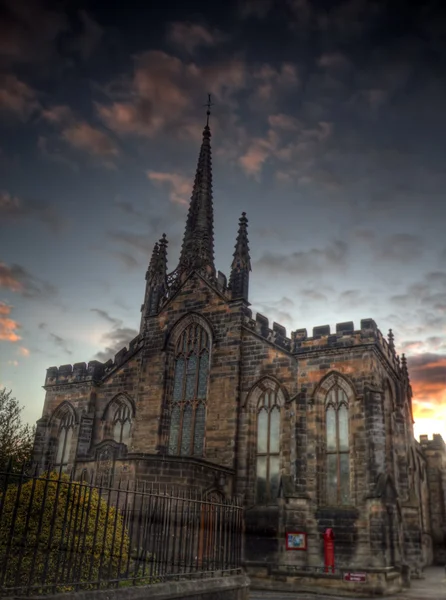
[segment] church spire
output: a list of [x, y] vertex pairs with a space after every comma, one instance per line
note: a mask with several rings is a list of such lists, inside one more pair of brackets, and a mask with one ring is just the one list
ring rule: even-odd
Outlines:
[[229, 284], [233, 299], [243, 299], [248, 301], [249, 283], [249, 274], [251, 267], [247, 230], [248, 220], [244, 211], [239, 221], [239, 228], [234, 251]]
[[145, 317], [156, 315], [160, 307], [160, 303], [166, 294], [167, 288], [167, 240], [164, 233], [161, 240], [155, 244], [154, 248], [146, 275], [146, 290], [144, 303], [141, 308], [142, 314], [141, 329], [143, 329]]
[[210, 142], [211, 134], [209, 124], [210, 108], [211, 104], [210, 95], [207, 105], [207, 121], [203, 131], [203, 137], [188, 214], [178, 268], [183, 273], [188, 273], [193, 270], [197, 270], [207, 275], [215, 276], [214, 255], [213, 222], [212, 179], [211, 148]]

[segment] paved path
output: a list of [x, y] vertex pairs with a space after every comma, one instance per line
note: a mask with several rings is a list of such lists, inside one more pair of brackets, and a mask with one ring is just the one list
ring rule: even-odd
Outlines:
[[[425, 570], [424, 575], [424, 579], [418, 580], [412, 580], [410, 588], [394, 596], [388, 596], [389, 599], [396, 600], [446, 600], [446, 580], [445, 569], [442, 567], [430, 567]], [[252, 590], [250, 596], [250, 600], [341, 600], [340, 596], [330, 596], [323, 594], [298, 593], [293, 593], [262, 591]], [[350, 597], [350, 600], [356, 599]], [[341, 599], [345, 600], [346, 596]]]

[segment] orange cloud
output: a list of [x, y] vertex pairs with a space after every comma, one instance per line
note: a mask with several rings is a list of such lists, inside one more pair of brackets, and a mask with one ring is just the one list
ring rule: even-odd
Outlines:
[[[332, 136], [332, 124], [322, 121], [312, 128], [304, 128], [296, 119], [284, 114], [276, 114], [268, 116], [269, 129], [264, 137], [251, 140], [244, 153], [239, 158], [239, 163], [247, 174], [253, 176], [258, 176], [264, 164], [269, 158], [273, 158], [284, 163], [292, 164], [292, 175], [302, 184], [305, 176], [310, 183], [313, 179], [308, 172], [312, 171], [318, 181], [327, 185], [333, 183], [322, 176], [323, 172], [316, 173], [314, 156], [318, 153], [320, 148]], [[287, 180], [286, 170], [280, 169], [279, 179], [283, 181]], [[288, 136], [292, 133], [292, 139]], [[297, 164], [299, 170], [295, 169]]]
[[183, 205], [188, 205], [192, 187], [191, 179], [175, 173], [147, 171], [147, 175], [149, 179], [159, 185], [166, 185], [170, 188], [170, 192], [169, 196], [171, 201], [176, 204]]
[[19, 354], [24, 357], [28, 357], [30, 354], [30, 350], [25, 347], [20, 347], [19, 350]]
[[276, 146], [270, 135], [268, 138], [258, 138], [254, 140], [244, 154], [239, 159], [240, 164], [247, 174], [253, 176], [257, 176], [260, 172], [267, 159], [274, 154], [276, 150]]
[[62, 137], [75, 148], [85, 151], [93, 155], [104, 157], [116, 156], [119, 152], [117, 146], [111, 138], [103, 132], [94, 128], [86, 122], [81, 122], [71, 125], [62, 131]]
[[17, 334], [16, 331], [20, 326], [17, 322], [9, 317], [12, 307], [0, 302], [0, 340], [5, 341], [16, 342], [21, 339]]
[[413, 393], [413, 407], [414, 417], [418, 434], [424, 433], [429, 434], [446, 432], [446, 356], [432, 353], [426, 353], [408, 358], [408, 363]]
[[236, 59], [231, 59], [203, 67], [191, 62], [183, 61], [176, 57], [161, 51], [149, 51], [137, 57], [134, 71], [131, 80], [120, 81], [110, 86], [110, 97], [115, 96], [117, 100], [108, 105], [98, 103], [97, 108], [100, 117], [110, 129], [121, 134], [132, 134], [153, 137], [169, 126], [178, 135], [197, 128], [200, 132], [203, 125], [202, 118], [197, 122], [196, 107], [203, 103], [208, 91], [223, 105], [232, 105], [234, 94], [247, 86], [247, 71], [244, 63]]
[[[14, 292], [23, 292], [24, 286], [22, 282], [18, 280], [12, 269], [8, 268], [4, 263], [0, 263], [0, 286], [10, 290]], [[1, 310], [2, 306], [6, 306], [0, 304], [0, 315], [6, 313], [2, 313]], [[2, 196], [0, 194], [0, 209], [1, 207]]]
[[18, 79], [15, 75], [6, 74], [0, 77], [0, 110], [13, 114], [20, 119], [25, 120], [37, 109], [39, 108], [39, 104], [37, 100], [35, 91], [26, 84]]
[[45, 120], [52, 124], [58, 124], [71, 121], [75, 118], [69, 106], [63, 105], [56, 105], [46, 109], [42, 110], [41, 115]]

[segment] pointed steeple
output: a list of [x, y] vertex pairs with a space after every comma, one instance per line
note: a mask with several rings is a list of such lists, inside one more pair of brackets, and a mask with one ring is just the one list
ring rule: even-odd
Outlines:
[[168, 241], [164, 232], [159, 242], [158, 265], [157, 271], [158, 283], [163, 286], [164, 292], [167, 288], [167, 247]]
[[141, 329], [143, 328], [145, 318], [157, 314], [161, 302], [167, 291], [167, 242], [166, 236], [164, 233], [161, 240], [155, 244], [154, 248], [146, 275], [146, 284], [145, 301], [141, 308], [142, 312]]
[[251, 270], [251, 264], [249, 250], [249, 245], [247, 231], [248, 220], [244, 211], [239, 221], [239, 228], [234, 251], [229, 282], [229, 287], [233, 299], [242, 298], [248, 302], [249, 284], [249, 273]]
[[189, 209], [178, 268], [182, 275], [195, 270], [209, 276], [215, 276], [214, 255], [213, 222], [212, 177], [212, 170], [209, 119], [211, 105], [209, 96], [207, 115], [207, 122], [203, 132], [203, 136]]
[[407, 360], [405, 355], [403, 352], [401, 359], [401, 369], [404, 377], [408, 382], [409, 380], [409, 374], [407, 364]]
[[159, 252], [159, 247], [158, 243], [155, 243], [151, 258], [148, 269], [146, 273], [146, 281], [150, 281], [154, 278], [157, 268]]
[[389, 329], [388, 336], [388, 343], [390, 348], [393, 353], [395, 352], [394, 335], [392, 329]]

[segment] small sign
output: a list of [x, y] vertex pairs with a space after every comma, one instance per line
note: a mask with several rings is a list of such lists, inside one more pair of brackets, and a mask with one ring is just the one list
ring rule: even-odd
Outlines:
[[307, 533], [303, 532], [286, 532], [286, 550], [307, 550]]
[[347, 572], [346, 574], [345, 572], [343, 577], [344, 581], [355, 582], [365, 582], [366, 580], [366, 573], [354, 572]]

